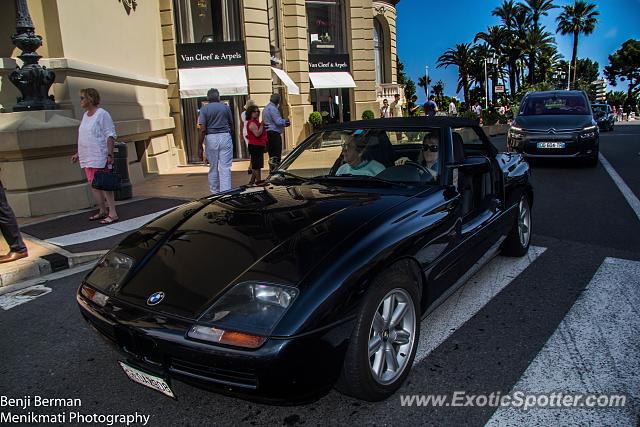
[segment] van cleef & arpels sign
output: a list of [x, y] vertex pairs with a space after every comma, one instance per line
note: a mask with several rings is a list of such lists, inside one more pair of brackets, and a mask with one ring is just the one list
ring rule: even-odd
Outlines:
[[348, 54], [309, 54], [309, 72], [350, 72], [350, 59]]
[[242, 41], [233, 41], [231, 42], [186, 43], [176, 45], [176, 51], [178, 69], [212, 67], [245, 65], [245, 60], [244, 45]]

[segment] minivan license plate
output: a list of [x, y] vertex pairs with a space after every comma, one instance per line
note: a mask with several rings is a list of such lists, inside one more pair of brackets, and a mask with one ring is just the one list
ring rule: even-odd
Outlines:
[[537, 144], [537, 148], [557, 148], [561, 149], [566, 147], [564, 142], [538, 142]]

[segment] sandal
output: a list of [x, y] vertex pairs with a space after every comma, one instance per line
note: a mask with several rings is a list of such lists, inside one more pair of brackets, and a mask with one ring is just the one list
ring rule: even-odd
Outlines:
[[110, 216], [107, 215], [105, 218], [100, 221], [100, 224], [104, 224], [105, 225], [114, 223], [119, 221], [119, 218], [114, 218]]
[[99, 212], [89, 217], [89, 221], [93, 221], [100, 220], [104, 219], [108, 217], [108, 213], [101, 213]]

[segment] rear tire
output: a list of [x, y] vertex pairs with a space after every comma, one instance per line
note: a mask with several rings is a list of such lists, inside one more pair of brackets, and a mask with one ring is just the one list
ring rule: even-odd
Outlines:
[[527, 195], [523, 195], [518, 205], [518, 212], [515, 224], [503, 244], [501, 253], [506, 256], [515, 257], [520, 257], [525, 255], [528, 251], [531, 239], [531, 210], [529, 198]]
[[364, 296], [345, 357], [342, 372], [336, 386], [339, 391], [356, 398], [368, 401], [378, 401], [386, 399], [399, 389], [410, 372], [414, 360], [419, 340], [420, 317], [420, 285], [409, 272], [410, 267], [404, 261], [395, 264], [374, 279], [371, 287]]

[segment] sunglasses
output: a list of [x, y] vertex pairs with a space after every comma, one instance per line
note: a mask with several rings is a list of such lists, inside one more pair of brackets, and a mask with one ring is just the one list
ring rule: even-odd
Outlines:
[[438, 152], [438, 144], [425, 144], [424, 147], [424, 149], [429, 151], [432, 152]]
[[84, 100], [86, 98], [84, 96], [80, 96], [80, 100]]

